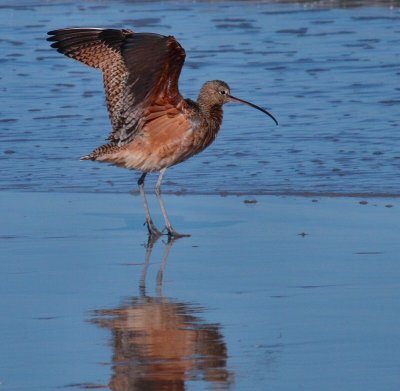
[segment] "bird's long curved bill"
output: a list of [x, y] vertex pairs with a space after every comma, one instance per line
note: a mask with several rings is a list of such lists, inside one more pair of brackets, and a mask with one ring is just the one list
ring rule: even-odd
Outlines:
[[272, 118], [274, 122], [278, 125], [278, 122], [274, 116], [266, 110], [254, 104], [249, 102], [235, 97], [231, 95], [229, 95], [229, 100], [232, 102], [242, 103], [254, 108], [262, 112]]

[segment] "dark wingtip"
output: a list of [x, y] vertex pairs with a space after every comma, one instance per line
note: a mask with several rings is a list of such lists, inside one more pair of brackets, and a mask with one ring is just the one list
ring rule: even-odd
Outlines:
[[48, 36], [47, 40], [54, 40], [57, 35], [59, 34], [60, 30], [50, 30], [52, 31], [48, 31], [47, 34], [49, 37]]
[[[59, 31], [60, 30], [54, 30], [47, 32], [47, 35], [50, 36], [45, 39], [50, 42], [55, 42], [56, 44], [58, 40], [57, 35]], [[51, 46], [51, 47], [55, 47], [53, 43]]]

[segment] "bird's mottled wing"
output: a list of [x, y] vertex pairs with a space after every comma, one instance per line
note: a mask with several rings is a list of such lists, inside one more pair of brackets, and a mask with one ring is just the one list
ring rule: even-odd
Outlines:
[[104, 82], [108, 107], [113, 129], [109, 137], [112, 143], [123, 145], [128, 143], [139, 133], [144, 130], [148, 120], [146, 114], [152, 111], [151, 106], [174, 107], [184, 108], [185, 102], [178, 90], [178, 80], [185, 58], [185, 52], [174, 37], [150, 33], [134, 33], [130, 30], [101, 29], [91, 28], [78, 28], [51, 31], [49, 40], [55, 42], [51, 45], [65, 55], [103, 71]]
[[[185, 52], [174, 37], [148, 33], [137, 33], [128, 37], [122, 47], [122, 54], [129, 74], [124, 95], [122, 112], [123, 124], [114, 135], [121, 145], [128, 143], [139, 133], [146, 130], [145, 126], [149, 119], [147, 114], [155, 111], [151, 107], [182, 107], [186, 104], [179, 92], [178, 80], [185, 58]], [[168, 118], [168, 109], [164, 113]], [[159, 113], [164, 112], [157, 109]]]
[[128, 77], [128, 72], [123, 58], [121, 52], [121, 46], [127, 38], [134, 33], [130, 30], [105, 29], [93, 28], [68, 28], [58, 30], [50, 31], [48, 40], [53, 42], [52, 46], [65, 55], [81, 62], [91, 67], [99, 69], [103, 72], [103, 77], [107, 103], [109, 114], [112, 124], [113, 130], [111, 134], [118, 132], [123, 125], [123, 119], [121, 116], [125, 87]]

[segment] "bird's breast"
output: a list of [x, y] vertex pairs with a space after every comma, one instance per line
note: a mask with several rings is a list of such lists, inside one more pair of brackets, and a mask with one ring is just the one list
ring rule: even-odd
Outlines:
[[206, 111], [203, 115], [202, 120], [198, 122], [197, 126], [195, 125], [193, 129], [194, 144], [199, 148], [199, 152], [203, 150], [209, 146], [215, 139], [220, 129], [222, 123], [223, 115], [221, 106], [213, 106]]

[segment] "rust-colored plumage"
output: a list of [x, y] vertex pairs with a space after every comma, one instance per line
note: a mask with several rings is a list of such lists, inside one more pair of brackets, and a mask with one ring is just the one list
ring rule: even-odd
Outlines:
[[168, 236], [181, 236], [172, 227], [160, 195], [161, 182], [166, 169], [185, 160], [207, 148], [214, 140], [221, 126], [223, 114], [222, 107], [224, 103], [232, 101], [244, 103], [264, 112], [276, 121], [274, 117], [265, 110], [250, 103], [231, 96], [229, 86], [224, 82], [217, 80], [206, 82], [203, 86], [196, 102], [182, 97], [178, 88], [178, 80], [185, 58], [185, 51], [174, 37], [150, 33], [135, 33], [129, 29], [69, 28], [48, 32], [51, 37], [47, 39], [53, 42], [52, 46], [65, 55], [102, 71], [109, 115], [112, 123], [112, 130], [108, 138], [110, 143], [100, 146], [81, 160], [96, 160], [143, 172], [138, 182], [140, 191], [144, 199], [147, 225], [151, 235], [160, 235], [151, 218], [144, 190], [144, 180], [147, 173], [159, 171], [160, 175], [156, 187], [156, 193], [165, 219]]

